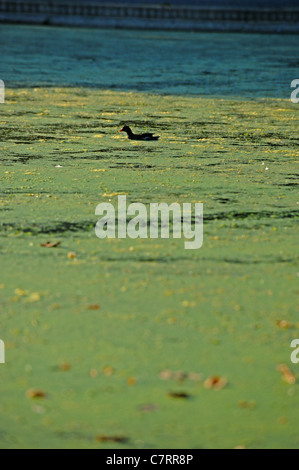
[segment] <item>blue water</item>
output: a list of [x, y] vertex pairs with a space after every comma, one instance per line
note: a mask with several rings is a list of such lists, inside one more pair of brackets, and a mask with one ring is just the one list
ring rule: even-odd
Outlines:
[[0, 78], [5, 81], [7, 87], [33, 86], [84, 86], [108, 89], [140, 91], [162, 94], [206, 95], [246, 97], [267, 97], [290, 98], [290, 82], [299, 76], [299, 64], [298, 35], [277, 35], [213, 33], [168, 32], [103, 29], [84, 29], [37, 26], [1, 25], [0, 34], [1, 53]]

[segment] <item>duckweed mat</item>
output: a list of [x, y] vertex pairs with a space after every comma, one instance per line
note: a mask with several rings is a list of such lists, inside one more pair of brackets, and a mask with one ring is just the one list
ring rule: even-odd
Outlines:
[[[298, 448], [298, 365], [291, 363], [291, 340], [299, 337], [298, 304], [298, 107], [286, 99], [225, 99], [155, 95], [74, 88], [7, 89], [5, 105], [0, 105], [0, 216], [0, 337], [5, 342], [6, 364], [0, 364], [0, 448], [7, 448], [252, 448]], [[184, 239], [98, 239], [95, 234], [96, 206], [103, 201], [116, 205], [119, 194], [127, 195], [127, 203], [141, 202], [148, 206], [152, 202], [204, 203], [204, 243], [200, 250], [184, 250]], [[136, 132], [151, 131], [162, 135], [159, 142], [133, 142], [117, 131], [126, 123]]]

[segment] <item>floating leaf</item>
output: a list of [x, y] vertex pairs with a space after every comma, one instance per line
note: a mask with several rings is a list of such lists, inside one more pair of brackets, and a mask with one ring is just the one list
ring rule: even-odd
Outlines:
[[28, 291], [22, 290], [24, 289], [16, 288], [15, 290], [15, 294], [20, 297], [22, 297], [28, 294]]
[[296, 380], [296, 378], [295, 376], [290, 369], [286, 364], [282, 364], [277, 366], [277, 370], [282, 374], [282, 377], [284, 381], [291, 385], [295, 384]]
[[173, 374], [172, 373], [170, 370], [166, 369], [167, 370], [164, 370], [159, 373], [159, 377], [163, 380], [167, 380], [171, 379]]
[[168, 392], [168, 396], [172, 398], [187, 399], [191, 397], [191, 395], [185, 392]]
[[136, 378], [133, 377], [129, 377], [127, 380], [127, 384], [130, 386], [135, 386], [137, 381]]
[[40, 398], [44, 398], [46, 397], [46, 393], [42, 390], [36, 389], [34, 389], [33, 388], [28, 390], [27, 389], [26, 396], [31, 399]]
[[276, 324], [279, 327], [283, 329], [288, 329], [293, 327], [293, 324], [285, 320], [279, 320], [281, 321], [277, 321]]
[[105, 366], [102, 371], [104, 375], [109, 376], [111, 376], [112, 375], [114, 371], [113, 367], [109, 366]]
[[123, 443], [127, 443], [129, 439], [125, 436], [113, 436], [101, 435], [97, 435], [96, 438], [97, 441], [102, 442], [106, 442]]
[[40, 301], [41, 297], [41, 295], [39, 293], [35, 292], [31, 294], [30, 294], [28, 298], [29, 299], [25, 299], [29, 302], [35, 302]]
[[227, 384], [228, 382], [226, 378], [224, 377], [216, 376], [212, 376], [208, 378], [207, 378], [204, 383], [205, 388], [209, 389], [220, 390], [224, 388]]
[[54, 242], [52, 243], [48, 241], [49, 242], [43, 243], [38, 244], [42, 247], [51, 248], [53, 248], [58, 246], [62, 243], [60, 241]]
[[250, 401], [243, 400], [239, 400], [238, 405], [240, 408], [244, 408], [253, 409], [256, 407], [256, 402], [252, 400]]
[[88, 310], [99, 310], [101, 307], [97, 304], [89, 304], [87, 307]]
[[96, 378], [98, 375], [98, 371], [95, 369], [91, 369], [89, 373], [90, 377], [92, 378]]
[[69, 371], [71, 369], [71, 365], [67, 362], [60, 364], [59, 369], [61, 371]]

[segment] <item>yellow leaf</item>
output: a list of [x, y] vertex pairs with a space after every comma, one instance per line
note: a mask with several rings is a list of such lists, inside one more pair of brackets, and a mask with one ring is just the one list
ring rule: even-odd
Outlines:
[[14, 291], [16, 295], [20, 297], [25, 296], [28, 292], [29, 291], [25, 291], [22, 289], [16, 288], [15, 291]]
[[33, 293], [29, 295], [31, 296], [28, 297], [28, 301], [31, 302], [35, 302], [40, 300], [41, 298], [40, 294], [36, 292]]

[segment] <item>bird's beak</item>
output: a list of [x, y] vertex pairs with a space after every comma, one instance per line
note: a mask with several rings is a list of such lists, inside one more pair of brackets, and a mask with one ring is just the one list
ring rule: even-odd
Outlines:
[[123, 131], [123, 127], [122, 130], [121, 128], [119, 132], [122, 132]]

